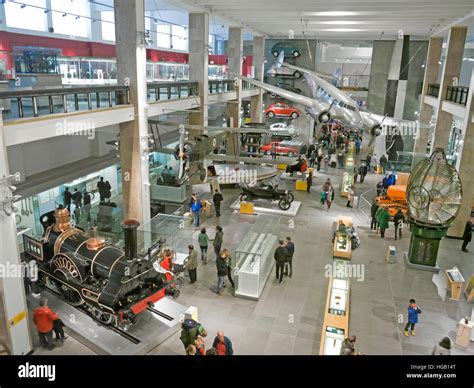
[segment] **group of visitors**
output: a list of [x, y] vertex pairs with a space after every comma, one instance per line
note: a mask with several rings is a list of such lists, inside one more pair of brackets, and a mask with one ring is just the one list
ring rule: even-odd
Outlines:
[[295, 245], [292, 241], [290, 236], [286, 237], [286, 242], [283, 240], [279, 240], [279, 245], [276, 249], [274, 253], [274, 259], [276, 263], [276, 279], [282, 284], [284, 274], [286, 276], [292, 277], [292, 264], [293, 258], [295, 251]]
[[[389, 224], [391, 216], [387, 208], [380, 205], [376, 198], [373, 198], [371, 208], [371, 230], [375, 231], [381, 235], [381, 239], [385, 237], [385, 231], [389, 228]], [[403, 223], [405, 219], [405, 216], [401, 208], [399, 208], [393, 217], [394, 228], [395, 232], [395, 240], [402, 237], [402, 233]]]
[[226, 336], [222, 330], [218, 331], [212, 345], [212, 347], [206, 350], [205, 343], [205, 339], [208, 335], [207, 331], [203, 326], [203, 325], [193, 319], [188, 318], [183, 321], [180, 339], [183, 344], [187, 356], [205, 356], [210, 355], [229, 356], [233, 356], [233, 348], [231, 340]]
[[[199, 199], [198, 194], [194, 192], [189, 203], [189, 207], [193, 218], [193, 224], [195, 227], [199, 227], [201, 220], [201, 214], [203, 207], [203, 202]], [[213, 195], [213, 201], [217, 217], [221, 216], [220, 210], [221, 208], [221, 204], [224, 199], [220, 191], [216, 189]]]

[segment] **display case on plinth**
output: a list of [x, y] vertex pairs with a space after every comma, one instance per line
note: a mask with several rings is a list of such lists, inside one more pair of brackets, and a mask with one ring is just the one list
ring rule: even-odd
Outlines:
[[445, 271], [447, 279], [447, 283], [451, 294], [451, 300], [459, 301], [461, 295], [462, 289], [463, 283], [464, 285], [465, 280], [460, 272], [456, 266], [453, 269]]
[[280, 217], [260, 215], [255, 223], [247, 234], [242, 240], [235, 251], [236, 265], [234, 272], [236, 280], [235, 296], [257, 300], [260, 296], [274, 264], [274, 252], [278, 245]]
[[352, 252], [351, 241], [349, 234], [345, 231], [347, 227], [352, 227], [352, 217], [347, 217], [339, 216], [336, 222], [336, 227], [334, 235], [333, 254], [333, 258], [340, 258], [350, 260]]
[[348, 194], [350, 189], [354, 182], [354, 176], [352, 173], [348, 172], [344, 172], [342, 177], [341, 186], [341, 196], [344, 197], [348, 197]]

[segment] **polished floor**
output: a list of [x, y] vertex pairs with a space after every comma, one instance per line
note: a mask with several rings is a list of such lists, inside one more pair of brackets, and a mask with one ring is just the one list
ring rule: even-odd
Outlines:
[[[363, 281], [352, 280], [351, 284], [349, 333], [357, 336], [356, 351], [372, 355], [427, 355], [443, 337], [449, 336], [454, 344], [457, 323], [462, 317], [471, 316], [472, 306], [467, 304], [464, 297], [458, 302], [447, 299], [442, 301], [432, 280], [433, 273], [406, 269], [402, 255], [409, 247], [409, 232], [404, 230], [403, 240], [394, 241], [393, 228], [388, 230], [385, 240], [370, 230], [368, 218], [359, 210], [345, 207], [346, 200], [338, 195], [331, 210], [322, 209], [319, 201], [320, 189], [327, 176], [317, 173], [311, 194], [297, 191], [294, 197], [303, 203], [298, 215], [294, 219], [295, 229], [289, 229], [291, 218], [281, 217], [281, 237], [292, 236], [296, 246], [293, 276], [279, 285], [272, 273], [259, 300], [253, 301], [233, 297], [229, 283], [222, 297], [213, 292], [217, 279], [214, 256], [211, 252], [208, 265], [199, 264], [197, 284], [191, 285], [187, 278], [178, 302], [198, 307], [200, 321], [208, 330], [207, 346], [211, 346], [215, 333], [221, 329], [233, 342], [235, 354], [272, 355], [318, 355], [328, 282], [324, 266], [332, 262], [331, 226], [338, 215], [349, 215], [353, 218], [361, 239], [361, 246], [353, 252], [352, 263], [364, 265], [365, 277]], [[228, 209], [240, 191], [236, 189], [223, 189], [224, 200], [221, 219], [213, 217], [203, 220], [212, 238], [217, 223], [224, 227], [224, 247], [234, 250], [257, 216], [245, 216]], [[467, 280], [474, 272], [473, 254], [460, 252], [461, 241], [445, 239], [441, 245], [438, 261], [441, 270], [457, 266]], [[402, 321], [406, 320], [406, 310], [409, 298], [415, 298], [423, 311], [414, 337], [404, 337]], [[89, 350], [72, 338], [52, 352], [40, 350], [36, 354], [91, 354]], [[177, 333], [151, 352], [151, 354], [170, 355], [183, 354], [183, 348]], [[365, 182], [356, 184], [356, 196], [372, 188], [382, 176], [369, 174]], [[389, 265], [385, 260], [389, 244], [397, 248], [397, 262]], [[342, 170], [330, 169], [330, 174], [337, 194]], [[453, 354], [474, 354], [474, 344], [466, 350], [453, 345]], [[291, 182], [282, 181], [280, 185], [292, 186]], [[197, 239], [197, 229], [193, 237]]]

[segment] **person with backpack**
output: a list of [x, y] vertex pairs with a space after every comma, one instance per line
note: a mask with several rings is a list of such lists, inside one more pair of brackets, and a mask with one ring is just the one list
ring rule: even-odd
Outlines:
[[416, 305], [416, 303], [415, 299], [410, 299], [408, 309], [408, 321], [405, 327], [404, 332], [404, 334], [407, 338], [409, 335], [409, 328], [412, 336], [415, 336], [415, 326], [418, 322], [418, 315], [422, 313], [421, 309]]
[[185, 319], [181, 326], [182, 330], [181, 331], [180, 339], [184, 346], [185, 350], [191, 345], [196, 346], [196, 339], [199, 337], [207, 337], [207, 332], [203, 325], [193, 319]]
[[206, 263], [207, 265], [207, 255], [209, 238], [206, 232], [206, 228], [202, 228], [201, 231], [198, 236], [198, 242], [200, 247], [201, 253], [201, 261], [203, 261], [205, 265]]

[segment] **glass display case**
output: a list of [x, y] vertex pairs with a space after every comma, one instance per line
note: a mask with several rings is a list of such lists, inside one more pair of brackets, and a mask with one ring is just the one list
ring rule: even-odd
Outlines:
[[344, 340], [345, 334], [343, 329], [327, 326], [325, 335], [324, 340], [324, 355], [339, 355], [343, 340]]
[[346, 197], [347, 197], [350, 189], [354, 182], [354, 177], [352, 173], [348, 172], [344, 172], [343, 175], [341, 185], [341, 196]]
[[348, 280], [344, 279], [333, 279], [331, 293], [328, 310], [329, 313], [335, 315], [340, 315], [345, 316], [346, 314], [347, 300], [348, 302], [349, 285]]
[[255, 223], [245, 237], [241, 241], [236, 250], [236, 266], [233, 271], [236, 276], [236, 283], [235, 296], [257, 300], [261, 294], [274, 264], [273, 254], [278, 245], [280, 217], [265, 215], [260, 215]]

